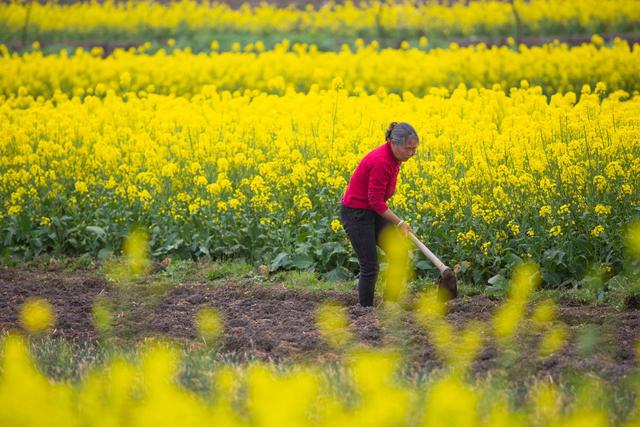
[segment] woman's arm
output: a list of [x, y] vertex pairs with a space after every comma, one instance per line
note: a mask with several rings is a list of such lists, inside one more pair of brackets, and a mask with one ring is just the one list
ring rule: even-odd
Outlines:
[[387, 220], [393, 225], [397, 227], [406, 234], [409, 234], [412, 230], [409, 224], [400, 219], [389, 207], [386, 211], [380, 215]]
[[387, 164], [381, 163], [374, 166], [370, 173], [368, 187], [368, 196], [369, 204], [373, 207], [374, 211], [390, 222], [392, 225], [397, 226], [400, 230], [406, 234], [412, 231], [410, 226], [399, 218], [387, 205], [384, 198], [388, 183], [390, 179], [391, 173]]

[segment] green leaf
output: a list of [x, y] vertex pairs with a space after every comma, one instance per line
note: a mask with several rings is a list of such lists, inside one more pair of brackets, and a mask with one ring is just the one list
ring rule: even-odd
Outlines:
[[307, 269], [313, 266], [314, 262], [313, 258], [306, 254], [296, 254], [292, 260], [292, 264], [295, 268], [300, 269]]
[[336, 282], [345, 281], [351, 279], [352, 275], [350, 271], [343, 267], [337, 267], [332, 270], [323, 275], [324, 280]]
[[479, 283], [481, 280], [483, 275], [483, 271], [479, 269], [474, 269], [472, 273], [472, 276], [474, 283]]
[[523, 263], [523, 259], [514, 253], [512, 252], [508, 252], [504, 257], [505, 260], [509, 268]]
[[87, 231], [95, 234], [99, 237], [104, 237], [106, 233], [106, 232], [102, 227], [96, 226], [87, 226], [86, 229]]
[[616, 275], [609, 279], [605, 284], [606, 288], [610, 290], [618, 290], [623, 291], [629, 287], [629, 280], [626, 276], [622, 275]]
[[276, 271], [279, 269], [283, 268], [287, 268], [291, 266], [291, 259], [288, 253], [284, 252], [282, 252], [276, 256], [272, 262], [270, 266], [270, 271]]
[[206, 244], [202, 243], [204, 244], [200, 244], [198, 248], [200, 252], [201, 253], [206, 255], [210, 255], [209, 250], [209, 249]]
[[498, 273], [497, 275], [495, 275], [489, 279], [488, 278], [488, 283], [494, 286], [504, 285], [508, 283], [507, 279]]
[[425, 260], [419, 260], [419, 261], [415, 263], [415, 265], [416, 269], [421, 270], [432, 270], [434, 267], [433, 268], [432, 264]]
[[501, 275], [497, 274], [490, 278], [488, 282], [491, 286], [487, 287], [486, 290], [489, 294], [500, 295], [505, 294], [509, 287], [509, 283], [507, 279]]
[[4, 242], [4, 246], [8, 246], [12, 240], [14, 235], [15, 235], [15, 230], [13, 227], [9, 227], [7, 230], [7, 235]]
[[102, 260], [112, 255], [113, 253], [113, 251], [111, 249], [107, 248], [103, 248], [101, 249], [100, 249], [97, 255], [97, 257], [101, 260]]
[[549, 249], [544, 252], [544, 257], [545, 259], [550, 261], [556, 265], [564, 265], [564, 260], [565, 252], [557, 249]]
[[562, 281], [562, 276], [554, 271], [547, 268], [543, 269], [542, 268], [542, 273], [543, 281], [551, 286], [557, 287]]
[[327, 242], [322, 245], [322, 251], [323, 255], [329, 257], [335, 254], [340, 253], [344, 251], [344, 247], [341, 243], [335, 242]]

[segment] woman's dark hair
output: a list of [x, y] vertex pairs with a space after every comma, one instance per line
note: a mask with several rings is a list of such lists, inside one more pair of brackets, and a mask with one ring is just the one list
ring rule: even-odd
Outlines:
[[389, 126], [385, 133], [385, 141], [391, 141], [397, 145], [403, 145], [408, 139], [413, 137], [417, 139], [418, 137], [417, 133], [413, 127], [409, 124], [404, 122], [398, 123], [393, 121]]

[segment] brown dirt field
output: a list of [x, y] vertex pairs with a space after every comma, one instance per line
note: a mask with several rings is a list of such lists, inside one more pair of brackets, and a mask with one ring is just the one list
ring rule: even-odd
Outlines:
[[[214, 307], [223, 315], [225, 327], [218, 352], [242, 360], [254, 358], [278, 361], [305, 359], [332, 360], [338, 357], [321, 338], [314, 324], [314, 312], [320, 303], [332, 300], [347, 305], [351, 329], [360, 344], [372, 347], [395, 346], [405, 351], [408, 362], [412, 367], [431, 369], [443, 366], [425, 330], [417, 326], [410, 312], [403, 311], [399, 320], [392, 322], [381, 307], [365, 308], [358, 306], [356, 292], [310, 291], [289, 290], [278, 284], [263, 286], [248, 281], [244, 283], [228, 282], [211, 284], [193, 283], [175, 285], [159, 295], [153, 304], [132, 300], [121, 313], [116, 312], [115, 333], [126, 331], [126, 339], [141, 339], [145, 337], [161, 335], [197, 345], [198, 339], [193, 323], [193, 316], [200, 307]], [[569, 302], [559, 302], [559, 319], [567, 326], [571, 340], [560, 353], [545, 360], [539, 359], [532, 350], [540, 337], [533, 334], [523, 334], [510, 358], [499, 352], [493, 339], [488, 337], [473, 366], [473, 372], [484, 373], [516, 366], [519, 375], [554, 376], [568, 372], [594, 372], [606, 378], [619, 378], [630, 373], [635, 366], [634, 346], [640, 337], [640, 309], [619, 311], [607, 306], [580, 305]], [[56, 313], [56, 324], [50, 336], [79, 340], [95, 341], [96, 333], [91, 322], [91, 306], [95, 297], [99, 295], [117, 300], [119, 291], [94, 272], [30, 271], [26, 269], [0, 267], [0, 331], [19, 329], [18, 316], [19, 306], [29, 297], [44, 297], [51, 303]], [[471, 320], [487, 321], [499, 305], [497, 301], [481, 295], [459, 298], [449, 303], [448, 321], [458, 330]], [[581, 354], [575, 338], [588, 327], [600, 330], [598, 346], [588, 354]]]

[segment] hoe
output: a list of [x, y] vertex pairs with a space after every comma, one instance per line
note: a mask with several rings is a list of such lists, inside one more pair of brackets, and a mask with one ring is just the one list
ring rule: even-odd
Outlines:
[[448, 267], [423, 244], [413, 233], [409, 233], [409, 237], [412, 241], [429, 260], [437, 267], [441, 274], [438, 284], [438, 296], [443, 301], [447, 301], [453, 298], [457, 297], [457, 281], [455, 275], [452, 270]]

